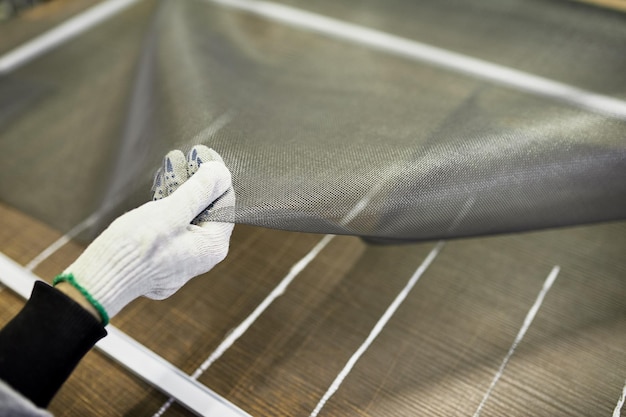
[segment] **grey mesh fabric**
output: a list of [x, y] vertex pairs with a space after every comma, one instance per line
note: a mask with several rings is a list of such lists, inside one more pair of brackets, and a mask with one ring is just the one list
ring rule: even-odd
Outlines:
[[[172, 148], [186, 151], [199, 142], [218, 150], [232, 171], [237, 198], [236, 222], [299, 231], [356, 235], [378, 239], [421, 240], [512, 232], [626, 218], [626, 14], [570, 1], [472, 0], [285, 1], [281, 4], [458, 54], [572, 87], [575, 93], [544, 94], [478, 74], [405, 55], [279, 21], [235, 6], [239, 4], [272, 4], [252, 1], [144, 1], [0, 78], [0, 198], [59, 229], [68, 230], [95, 212], [101, 213], [91, 232], [96, 234], [114, 216], [149, 199], [150, 183], [163, 155]], [[578, 90], [607, 99], [616, 112], [578, 99]]]

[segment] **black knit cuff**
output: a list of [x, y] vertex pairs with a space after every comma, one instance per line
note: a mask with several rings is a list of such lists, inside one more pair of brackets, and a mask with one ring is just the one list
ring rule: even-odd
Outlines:
[[37, 282], [30, 298], [19, 314], [0, 331], [0, 378], [38, 406], [46, 407], [81, 359], [96, 343], [107, 334], [101, 323], [80, 305], [66, 295], [43, 282]]

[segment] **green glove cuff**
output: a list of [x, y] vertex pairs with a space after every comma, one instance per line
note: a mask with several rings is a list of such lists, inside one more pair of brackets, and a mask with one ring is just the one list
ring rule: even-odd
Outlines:
[[72, 273], [67, 274], [61, 274], [55, 277], [53, 281], [53, 287], [62, 282], [67, 282], [79, 291], [85, 298], [98, 312], [101, 317], [103, 326], [109, 325], [109, 318], [108, 314], [103, 306], [83, 287], [77, 282]]

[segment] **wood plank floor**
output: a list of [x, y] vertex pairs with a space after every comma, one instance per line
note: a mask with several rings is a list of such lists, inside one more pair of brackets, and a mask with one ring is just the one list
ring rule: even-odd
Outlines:
[[[626, 221], [551, 230], [448, 241], [386, 324], [350, 368], [346, 368], [389, 307], [437, 243], [431, 242], [393, 246], [371, 245], [355, 237], [335, 236], [240, 338], [199, 377], [199, 381], [255, 417], [310, 416], [344, 368], [349, 371], [321, 409], [319, 416], [404, 416], [427, 415], [464, 416], [611, 416], [626, 385]], [[16, 203], [33, 208], [28, 214], [6, 204], [7, 196], [0, 194], [0, 252], [25, 266], [87, 214], [104, 184], [98, 183], [99, 173], [112, 167], [95, 167], [97, 155], [113, 151], [108, 138], [116, 136], [122, 122], [104, 123], [100, 115], [124, 105], [132, 86], [110, 89], [117, 79], [131, 80], [135, 62], [118, 58], [138, 55], [146, 28], [141, 17], [152, 12], [153, 2], [144, 2], [83, 39], [96, 45], [114, 35], [119, 49], [102, 51], [102, 60], [85, 60], [73, 74], [63, 72], [64, 58], [50, 58], [43, 64], [56, 66], [60, 85], [71, 86], [77, 73], [87, 76], [101, 74], [89, 91], [77, 88], [69, 94], [47, 100], [51, 110], [13, 124], [9, 144], [22, 149], [28, 160], [16, 160], [11, 152], [0, 154], [0, 161], [9, 167], [17, 182], [3, 185]], [[228, 258], [209, 273], [195, 279], [171, 298], [160, 302], [140, 298], [111, 322], [186, 373], [191, 375], [288, 275], [292, 267], [325, 237], [236, 225]], [[153, 416], [169, 398], [96, 350], [89, 353], [49, 407], [56, 416]], [[33, 10], [5, 26], [0, 42], [1, 54], [93, 3], [66, 0]], [[48, 282], [83, 251], [87, 238], [81, 235], [50, 255], [33, 271]], [[34, 179], [45, 178], [78, 147], [87, 156], [71, 168], [81, 182], [55, 177], [54, 185], [22, 182], [20, 170], [41, 170]], [[8, 110], [24, 111], [30, 97], [47, 92], [45, 84], [35, 89], [9, 77], [0, 86], [24, 102], [0, 99]], [[82, 204], [54, 211], [34, 200], [54, 201], [55, 188], [76, 187]], [[0, 290], [0, 325], [4, 325], [21, 307], [24, 301], [7, 289]], [[95, 93], [102, 105], [81, 116], [65, 112], [88, 101]], [[397, 28], [407, 36], [429, 29], [405, 18]], [[163, 416], [189, 416], [193, 414], [175, 403]], [[547, 279], [555, 264], [561, 268], [555, 282], [543, 293]], [[332, 1], [310, 7], [334, 7], [352, 12], [352, 8]], [[17, 190], [43, 187], [43, 199]], [[39, 69], [32, 65], [23, 72], [36, 81]], [[62, 232], [39, 221], [52, 216]], [[82, 56], [81, 48], [65, 48], [68, 57]], [[89, 139], [75, 141], [75, 135], [89, 129]], [[53, 139], [39, 146], [40, 131]], [[61, 116], [68, 123], [54, 125]], [[109, 71], [97, 71], [105, 63]]]
[[[474, 415], [553, 266], [559, 264], [562, 270], [482, 408], [481, 415], [610, 415], [623, 387], [626, 370], [626, 279], [626, 222], [529, 233], [449, 241], [397, 311], [321, 411], [324, 416]], [[237, 342], [200, 377], [201, 382], [254, 416], [309, 416], [332, 382], [435, 244], [388, 246], [369, 245], [353, 237], [335, 237]], [[114, 324], [184, 371], [191, 374], [215, 349], [232, 328], [238, 325], [275, 287], [294, 264], [323, 237], [237, 225], [228, 259], [208, 274], [192, 280], [189, 285], [164, 302], [140, 299], [113, 320]], [[53, 402], [51, 410], [59, 416], [153, 415], [167, 398], [97, 352], [91, 352]], [[5, 205], [0, 206], [1, 223], [0, 250], [24, 265], [61, 234]], [[36, 273], [48, 280], [79, 254], [83, 246], [72, 241], [36, 268]], [[23, 303], [8, 290], [0, 291], [0, 325], [6, 322]], [[167, 416], [192, 415], [176, 405], [163, 414]]]
[[[1, 23], [3, 36], [0, 39], [0, 54], [5, 53], [18, 46], [28, 41], [46, 31], [95, 4], [101, 0], [55, 0], [53, 1], [48, 1], [20, 9], [19, 13], [8, 20]], [[24, 1], [21, 6], [26, 6]]]

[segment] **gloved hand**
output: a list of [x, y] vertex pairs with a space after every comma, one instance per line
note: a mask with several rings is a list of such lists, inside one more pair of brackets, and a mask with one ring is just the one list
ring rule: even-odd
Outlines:
[[174, 293], [190, 279], [210, 270], [227, 256], [230, 236], [235, 224], [207, 221], [215, 211], [220, 211], [220, 219], [234, 219], [235, 198], [230, 173], [217, 153], [204, 146], [200, 145], [193, 148], [186, 161], [181, 151], [173, 151], [167, 154], [153, 184], [154, 200], [123, 215], [114, 221], [54, 282], [68, 281], [78, 288], [99, 311], [105, 324], [127, 304], [139, 296], [146, 296], [153, 299], [164, 299]]

